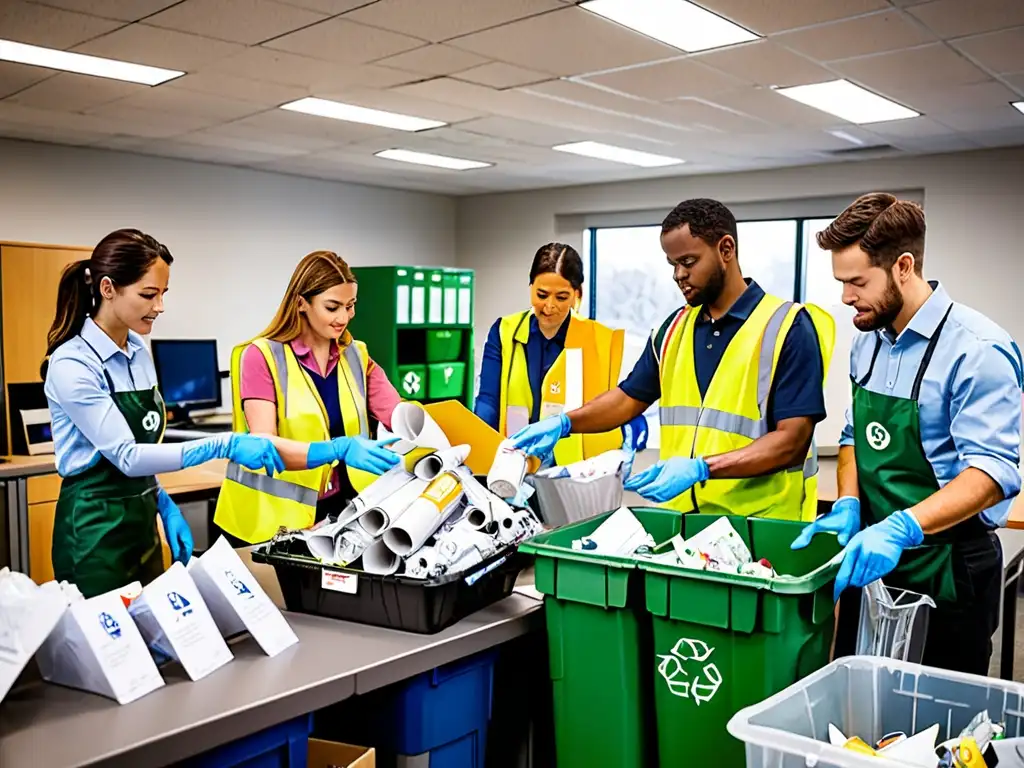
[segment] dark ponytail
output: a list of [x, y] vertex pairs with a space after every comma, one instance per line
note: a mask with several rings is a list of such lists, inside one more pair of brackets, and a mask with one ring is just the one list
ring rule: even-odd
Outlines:
[[139, 282], [158, 258], [170, 265], [174, 260], [167, 248], [150, 236], [135, 229], [121, 229], [107, 235], [97, 244], [90, 258], [69, 264], [62, 273], [58, 288], [55, 317], [47, 336], [47, 352], [40, 369], [40, 376], [45, 379], [50, 355], [60, 346], [80, 333], [87, 317], [95, 315], [103, 301], [99, 283], [106, 277], [119, 289]]
[[567, 281], [576, 291], [581, 291], [584, 281], [583, 265], [581, 257], [572, 246], [560, 243], [550, 243], [541, 247], [535, 255], [530, 274], [531, 285], [540, 274], [555, 273]]

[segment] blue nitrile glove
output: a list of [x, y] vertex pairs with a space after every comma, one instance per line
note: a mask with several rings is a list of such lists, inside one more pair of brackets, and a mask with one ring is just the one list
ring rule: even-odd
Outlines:
[[630, 478], [624, 485], [625, 490], [633, 491], [650, 501], [661, 503], [668, 501], [685, 492], [698, 483], [709, 479], [709, 467], [703, 458], [690, 459], [677, 457], [658, 462], [641, 473]]
[[624, 439], [623, 450], [631, 450], [638, 452], [646, 449], [649, 431], [648, 423], [646, 418], [642, 413], [621, 427]]
[[163, 488], [160, 488], [157, 496], [158, 511], [163, 524], [164, 534], [174, 561], [186, 564], [191, 557], [194, 545], [190, 527], [175, 503]]
[[925, 536], [919, 523], [909, 510], [901, 510], [893, 513], [880, 522], [870, 526], [856, 534], [844, 551], [842, 563], [835, 582], [834, 599], [838, 600], [842, 592], [849, 586], [860, 588], [887, 575], [895, 568], [904, 549], [920, 545]]
[[268, 438], [245, 434], [228, 434], [191, 442], [185, 445], [182, 455], [182, 468], [187, 468], [202, 464], [213, 459], [227, 459], [254, 471], [264, 468], [269, 476], [285, 470], [284, 463], [273, 444]]
[[526, 453], [544, 459], [551, 455], [557, 442], [571, 433], [571, 423], [567, 414], [563, 413], [557, 417], [553, 416], [529, 425], [520, 430], [512, 436], [511, 440], [513, 447]]
[[340, 437], [329, 441], [310, 443], [307, 455], [307, 467], [311, 469], [336, 462], [343, 462], [348, 466], [375, 474], [380, 475], [399, 463], [400, 456], [385, 447], [400, 439], [395, 437], [380, 441], [375, 441], [359, 436], [355, 437]]
[[850, 496], [845, 496], [834, 502], [830, 512], [818, 518], [803, 528], [801, 532], [793, 542], [790, 548], [795, 550], [807, 547], [814, 535], [820, 532], [832, 532], [837, 534], [838, 544], [845, 547], [849, 542], [851, 537], [859, 531], [861, 522], [860, 513], [860, 503], [858, 498]]

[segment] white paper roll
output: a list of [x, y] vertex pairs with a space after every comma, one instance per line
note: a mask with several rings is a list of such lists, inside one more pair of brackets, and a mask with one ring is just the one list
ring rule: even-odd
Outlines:
[[378, 540], [363, 552], [362, 559], [363, 571], [370, 574], [379, 575], [390, 575], [396, 573], [400, 565], [401, 559], [383, 544], [383, 542]]
[[408, 478], [404, 484], [374, 506], [366, 510], [359, 518], [359, 526], [371, 536], [377, 537], [383, 534], [409, 507], [423, 492], [427, 488], [428, 482], [405, 473]]
[[465, 524], [470, 528], [474, 530], [483, 530], [492, 520], [491, 513], [489, 508], [482, 508], [474, 506], [467, 507], [465, 518]]
[[436, 450], [445, 450], [451, 448], [451, 444], [442, 430], [423, 407], [411, 402], [401, 402], [394, 410], [392, 416], [392, 425], [394, 433], [404, 439], [412, 442], [421, 447], [432, 448]]
[[527, 457], [524, 452], [511, 448], [511, 443], [506, 440], [500, 445], [487, 478], [487, 485], [488, 489], [502, 499], [513, 498], [519, 490], [525, 478], [527, 467]]
[[414, 472], [416, 477], [428, 481], [432, 480], [443, 472], [453, 470], [463, 464], [470, 452], [470, 445], [459, 445], [448, 449], [438, 451], [424, 457], [415, 465]]
[[434, 547], [424, 546], [405, 560], [405, 567], [404, 574], [410, 578], [429, 579], [439, 574], [438, 556]]
[[462, 493], [461, 482], [457, 476], [451, 473], [445, 473], [434, 480], [419, 498], [415, 500], [401, 516], [399, 520], [391, 525], [383, 535], [383, 541], [393, 552], [404, 557], [419, 550], [424, 544], [460, 506], [464, 497]]
[[510, 544], [530, 535], [538, 528], [530, 512], [526, 510], [510, 510], [510, 512], [499, 519], [496, 534], [498, 540], [504, 544]]

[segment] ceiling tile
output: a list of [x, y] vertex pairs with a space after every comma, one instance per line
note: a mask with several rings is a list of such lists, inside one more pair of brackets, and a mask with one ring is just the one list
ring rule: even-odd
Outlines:
[[1014, 91], [993, 80], [965, 85], [954, 85], [922, 88], [916, 87], [892, 89], [887, 95], [919, 111], [927, 114], [999, 107], [1014, 99]]
[[921, 138], [948, 135], [952, 133], [951, 129], [926, 116], [922, 116], [914, 119], [901, 120], [870, 124], [861, 128], [873, 134], [887, 138]]
[[913, 23], [898, 11], [891, 10], [884, 12], [836, 22], [812, 28], [786, 33], [773, 37], [775, 42], [819, 61], [828, 61], [901, 49], [935, 41], [935, 36], [922, 29], [920, 25]]
[[1021, 127], [1017, 126], [1012, 128], [978, 132], [971, 134], [971, 138], [980, 145], [984, 147], [991, 147], [1020, 146]]
[[701, 0], [701, 5], [753, 31], [763, 35], [851, 17], [889, 7], [886, 0]]
[[474, 132], [485, 136], [525, 143], [545, 147], [592, 138], [585, 126], [570, 128], [520, 120], [514, 118], [491, 116], [463, 123], [458, 127], [465, 132]]
[[288, 157], [279, 153], [271, 153], [224, 147], [215, 147], [189, 142], [179, 138], [175, 140], [151, 142], [139, 148], [138, 153], [154, 156], [228, 165], [247, 165], [251, 163]]
[[150, 88], [109, 105], [88, 110], [90, 114], [102, 114], [123, 109], [136, 109], [149, 112], [161, 112], [187, 117], [191, 116], [206, 118], [218, 122], [237, 119], [264, 110], [262, 106], [249, 102], [223, 97], [189, 91], [178, 88], [158, 87]]
[[9, 122], [0, 117], [0, 137], [8, 139], [17, 139], [38, 142], [77, 146], [90, 146], [103, 138], [103, 134], [55, 125], [28, 125], [15, 122]]
[[1024, 24], [1024, 4], [1017, 0], [970, 0], [969, 4], [961, 0], [936, 0], [910, 8], [908, 12], [926, 24], [933, 32], [945, 39], [991, 31]]
[[58, 73], [54, 70], [7, 62], [0, 62], [0, 99], [13, 94]]
[[336, 89], [345, 87], [385, 88], [416, 80], [416, 76], [394, 69], [369, 65], [346, 67], [332, 67], [323, 61], [267, 48], [255, 46], [205, 67], [200, 71], [236, 76], [285, 85], [301, 86], [312, 94], [319, 89]]
[[709, 130], [718, 132], [743, 133], [764, 131], [771, 127], [763, 121], [711, 103], [694, 99], [682, 99], [667, 103], [677, 115], [677, 123], [692, 129]]
[[768, 40], [763, 40], [694, 56], [693, 60], [721, 71], [752, 84], [781, 87], [819, 82], [834, 79], [834, 75], [817, 64]]
[[371, 4], [347, 14], [346, 18], [393, 31], [415, 36], [434, 42], [439, 42], [555, 9], [565, 8], [558, 0], [502, 0], [498, 2], [482, 0], [431, 0], [429, 11], [424, 12], [424, 0], [379, 0]]
[[298, 86], [290, 86], [213, 73], [197, 73], [185, 75], [170, 82], [160, 88], [174, 88], [216, 96], [227, 97], [268, 107], [276, 106], [308, 95], [306, 89]]
[[952, 113], [938, 113], [933, 116], [936, 121], [957, 131], [968, 132], [1018, 128], [1024, 137], [1024, 116], [1008, 104], [982, 110], [971, 110]]
[[498, 89], [502, 89], [547, 81], [552, 79], [552, 75], [523, 68], [501, 62], [492, 62], [457, 73], [454, 78]]
[[953, 45], [983, 66], [996, 73], [1011, 73], [1024, 72], [1024, 26], [955, 41]]
[[177, 141], [195, 145], [200, 145], [213, 148], [217, 147], [264, 154], [279, 157], [296, 156], [306, 154], [311, 150], [295, 146], [294, 142], [277, 142], [247, 139], [217, 132], [213, 129], [207, 129], [186, 134], [178, 138]]
[[444, 104], [391, 90], [352, 89], [336, 94], [329, 91], [317, 92], [322, 98], [333, 99], [368, 108], [400, 113], [450, 123], [454, 123], [477, 118], [483, 115], [482, 111], [449, 104]]
[[272, 136], [296, 135], [327, 142], [332, 146], [384, 135], [392, 135], [400, 132], [374, 126], [330, 119], [282, 110], [271, 110], [266, 112], [248, 117], [217, 128], [221, 132], [230, 135], [233, 127], [252, 128], [258, 129], [261, 135]]
[[61, 73], [53, 77], [30, 87], [8, 100], [11, 102], [31, 107], [69, 112], [77, 112], [149, 90], [148, 86], [89, 76], [69, 73]]
[[115, 120], [108, 115], [83, 114], [39, 109], [0, 101], [0, 120], [12, 121], [44, 129], [55, 127], [113, 135], [117, 134], [159, 138], [179, 134], [202, 127], [197, 121], [181, 120], [163, 120], [174, 116], [161, 115], [120, 113]]
[[334, 18], [280, 37], [265, 44], [264, 47], [295, 53], [346, 65], [366, 63], [378, 59], [421, 47], [423, 42], [415, 38], [359, 24], [339, 18]]
[[244, 142], [265, 143], [276, 146], [290, 147], [302, 153], [322, 150], [339, 145], [340, 140], [334, 137], [326, 138], [298, 133], [293, 130], [283, 130], [279, 118], [280, 112], [266, 112], [250, 117], [205, 129], [199, 132], [208, 137], [222, 137], [226, 140], [237, 139]]
[[685, 123], [689, 118], [680, 118], [679, 102], [657, 103], [641, 100], [590, 86], [584, 83], [565, 80], [554, 80], [517, 89], [518, 92], [548, 100], [619, 115], [623, 117], [658, 121], [666, 125], [685, 128]]
[[680, 50], [660, 43], [586, 11], [573, 7], [511, 23], [502, 27], [459, 38], [451, 42], [453, 46], [523, 67], [544, 71], [563, 76], [579, 75], [679, 56]]
[[174, 136], [214, 125], [223, 120], [199, 115], [160, 111], [130, 105], [127, 99], [94, 108], [88, 111], [88, 116], [98, 118], [124, 127], [121, 132], [128, 134], [147, 135], [157, 138]]
[[158, 12], [180, 1], [181, 0], [31, 0], [38, 4], [86, 14], [104, 18], [125, 21], [136, 21], [150, 15]]
[[984, 72], [941, 43], [937, 43], [916, 48], [848, 60], [831, 64], [832, 68], [862, 85], [886, 95], [892, 90], [921, 86], [946, 86], [981, 82], [990, 78]]
[[0, 34], [3, 38], [29, 44], [66, 50], [77, 44], [111, 31], [123, 25], [120, 22], [33, 4], [19, 0], [3, 0], [0, 5]]
[[1020, 94], [1018, 98], [1013, 100], [1019, 100], [1024, 97], [1024, 73], [1006, 76], [1003, 78], [1009, 85], [1017, 90]]
[[288, 5], [315, 11], [333, 16], [347, 12], [354, 9], [374, 2], [374, 0], [277, 0]]
[[687, 58], [629, 68], [584, 78], [588, 82], [642, 98], [660, 100], [688, 97], [709, 97], [743, 84], [742, 80], [706, 66], [691, 58]]
[[824, 128], [848, 124], [834, 116], [795, 101], [766, 88], [756, 87], [747, 87], [721, 93], [709, 99], [715, 104], [785, 127]]
[[241, 45], [141, 24], [132, 24], [78, 46], [73, 50], [83, 53], [153, 66], [188, 71], [193, 70], [211, 62], [245, 50]]
[[269, 0], [183, 0], [185, 1], [147, 19], [147, 24], [250, 45], [254, 45], [323, 20], [327, 15]]
[[432, 44], [375, 61], [375, 65], [390, 67], [424, 76], [442, 76], [451, 74], [487, 63], [488, 58], [442, 44]]

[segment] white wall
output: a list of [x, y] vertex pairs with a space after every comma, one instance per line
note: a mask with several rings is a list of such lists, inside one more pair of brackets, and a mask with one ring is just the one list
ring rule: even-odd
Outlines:
[[[1024, 282], [1024, 148], [1011, 149], [707, 176], [694, 176], [465, 198], [458, 200], [458, 266], [477, 269], [477, 345], [482, 346], [486, 330], [495, 317], [524, 308], [528, 300], [527, 285], [530, 260], [537, 247], [554, 239], [579, 243], [583, 217], [599, 213], [659, 209], [667, 213], [677, 202], [690, 197], [712, 197], [729, 204], [840, 196], [852, 199], [865, 191], [923, 189], [928, 224], [925, 276], [943, 281], [955, 299], [986, 313], [1018, 339], [1024, 342], [1024, 315], [1021, 311]], [[848, 356], [851, 328], [847, 314], [837, 311], [837, 349], [830, 372], [827, 396], [828, 420], [819, 428], [818, 440], [821, 445], [835, 445], [848, 399]]]
[[157, 338], [217, 338], [222, 367], [227, 368], [231, 346], [259, 332], [272, 317], [297, 262], [312, 249], [334, 250], [354, 266], [398, 264], [455, 265], [455, 202], [449, 197], [301, 178], [253, 170], [83, 148], [0, 140], [0, 240], [92, 246], [110, 231], [122, 227], [137, 227], [166, 244], [175, 257], [165, 315], [158, 320], [152, 335]]

